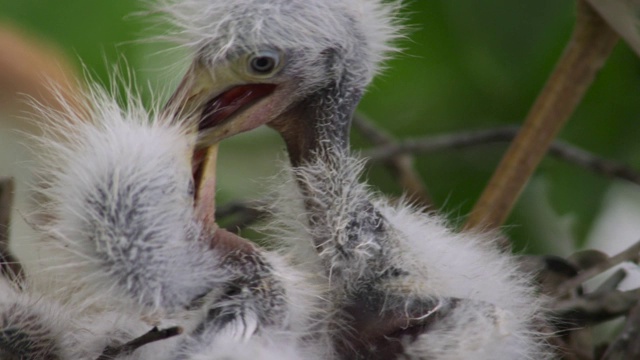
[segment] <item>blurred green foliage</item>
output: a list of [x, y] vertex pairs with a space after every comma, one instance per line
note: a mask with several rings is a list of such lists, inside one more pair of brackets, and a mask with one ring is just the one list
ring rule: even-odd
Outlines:
[[[506, 0], [407, 0], [405, 15], [409, 30], [407, 39], [402, 42], [403, 52], [388, 64], [390, 68], [374, 82], [359, 108], [381, 126], [400, 138], [521, 123], [529, 108], [561, 53], [572, 29], [574, 4], [569, 0], [514, 1]], [[166, 93], [181, 74], [180, 67], [186, 63], [179, 52], [164, 52], [172, 45], [137, 41], [162, 32], [161, 27], [149, 32], [150, 22], [143, 17], [128, 15], [143, 9], [143, 3], [131, 0], [88, 1], [84, 0], [0, 0], [0, 21], [13, 23], [32, 33], [56, 43], [100, 80], [108, 82], [110, 65], [125, 60], [137, 75], [137, 81]], [[640, 62], [624, 43], [620, 43], [567, 127], [561, 134], [561, 138], [604, 156], [624, 161], [640, 169], [640, 90]], [[518, 247], [534, 252], [546, 252], [545, 243], [555, 241], [531, 217], [534, 202], [548, 201], [559, 215], [572, 214], [575, 218], [572, 234], [578, 246], [585, 239], [600, 209], [603, 196], [611, 181], [565, 163], [546, 159], [533, 179], [547, 192], [529, 188], [511, 216], [507, 232], [517, 240]], [[455, 221], [469, 212], [506, 148], [505, 144], [480, 146], [474, 149], [445, 151], [418, 158], [417, 163], [436, 205]], [[261, 178], [274, 173], [279, 166], [275, 160], [282, 151], [282, 144], [271, 131], [262, 130], [231, 140], [222, 147], [223, 155], [220, 164], [220, 197], [222, 201], [256, 196], [265, 186]], [[374, 166], [367, 175], [384, 192], [398, 195], [401, 191], [383, 167]], [[357, 149], [367, 144], [354, 133], [354, 145]]]

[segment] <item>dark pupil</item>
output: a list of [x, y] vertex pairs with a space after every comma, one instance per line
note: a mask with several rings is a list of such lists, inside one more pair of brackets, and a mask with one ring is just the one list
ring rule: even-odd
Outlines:
[[271, 71], [274, 67], [275, 63], [273, 59], [269, 57], [263, 57], [265, 56], [261, 57], [258, 57], [253, 59], [252, 66], [255, 71], [262, 72], [267, 72]]

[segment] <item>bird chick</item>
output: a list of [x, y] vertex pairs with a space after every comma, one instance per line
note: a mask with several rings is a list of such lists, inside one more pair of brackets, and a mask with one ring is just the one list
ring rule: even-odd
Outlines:
[[[8, 360], [62, 360], [97, 359], [107, 347], [121, 345], [143, 333], [149, 326], [130, 314], [120, 313], [114, 311], [88, 312], [83, 307], [88, 303], [80, 301], [72, 301], [62, 304], [46, 294], [40, 293], [30, 286], [28, 277], [17, 284], [6, 278], [0, 278], [0, 358]], [[133, 356], [125, 355], [114, 357], [121, 360], [154, 359], [146, 349]]]
[[[113, 339], [117, 331], [121, 338], [130, 340], [144, 333], [144, 327], [178, 325], [184, 328], [184, 335], [163, 343], [161, 350], [142, 350], [130, 359], [253, 359], [258, 352], [276, 358], [323, 358], [330, 352], [321, 320], [324, 315], [323, 288], [316, 274], [304, 272], [291, 266], [287, 257], [225, 235], [229, 242], [220, 244], [212, 242], [200, 219], [194, 215], [194, 190], [191, 158], [196, 137], [189, 122], [149, 115], [135, 95], [127, 93], [128, 102], [124, 107], [95, 84], [79, 99], [84, 106], [81, 111], [62, 113], [41, 108], [41, 116], [47, 120], [46, 135], [39, 140], [43, 167], [40, 172], [39, 196], [43, 200], [38, 215], [41, 237], [39, 252], [45, 254], [43, 272], [34, 275], [41, 291], [49, 298], [78, 310], [72, 315], [87, 326], [102, 326], [110, 330], [96, 331], [97, 341], [103, 341], [104, 345], [127, 342]], [[115, 324], [111, 316], [126, 318], [130, 323]], [[98, 358], [99, 352], [86, 356]]]
[[83, 100], [84, 109], [64, 114], [42, 110], [48, 124], [47, 135], [39, 139], [40, 144], [37, 153], [41, 160], [39, 196], [44, 199], [39, 216], [47, 221], [39, 227], [43, 234], [42, 249], [48, 253], [46, 268], [56, 281], [61, 281], [79, 291], [87, 291], [89, 295], [102, 294], [112, 298], [131, 297], [146, 306], [172, 308], [184, 306], [226, 280], [225, 271], [220, 269], [218, 256], [199, 240], [199, 226], [193, 219], [192, 181], [189, 152], [193, 140], [179, 124], [172, 124], [159, 118], [151, 119], [134, 98], [130, 100], [129, 109], [123, 109], [102, 90], [95, 87]]
[[[279, 203], [275, 205], [275, 225], [270, 227], [274, 238], [287, 240], [299, 252], [309, 252], [299, 242], [310, 239], [320, 258], [320, 263], [329, 278], [334, 306], [343, 309], [341, 325], [348, 328], [338, 332], [337, 345], [344, 358], [386, 359], [486, 359], [545, 358], [549, 355], [542, 335], [536, 332], [536, 326], [543, 322], [542, 303], [537, 297], [528, 274], [520, 273], [514, 257], [499, 251], [486, 234], [456, 233], [436, 214], [427, 214], [406, 204], [393, 205], [359, 181], [362, 171], [362, 162], [352, 157], [344, 157], [341, 150], [337, 158], [325, 153], [314, 162], [293, 168], [288, 186], [281, 188]], [[306, 214], [307, 220], [300, 221], [300, 214]]]
[[36, 301], [26, 295], [20, 294], [19, 290], [6, 279], [0, 277], [0, 358], [8, 360], [31, 359], [62, 360], [61, 354], [60, 343], [65, 330], [63, 321], [59, 321], [54, 314], [58, 313], [59, 319], [64, 316], [58, 311], [52, 311], [49, 306], [42, 301]]
[[[193, 49], [194, 61], [171, 100], [172, 107], [199, 114], [199, 146], [204, 147], [265, 123], [277, 130], [285, 140], [297, 189], [296, 197], [275, 207], [290, 229], [292, 248], [304, 248], [297, 257], [316, 262], [330, 280], [332, 305], [342, 310], [332, 321], [341, 358], [484, 359], [545, 358], [546, 350], [543, 339], [535, 334], [535, 325], [542, 317], [534, 290], [525, 274], [520, 274], [512, 258], [487, 244], [486, 235], [468, 233], [456, 235], [438, 216], [422, 214], [406, 205], [394, 207], [376, 196], [359, 180], [362, 165], [349, 154], [350, 119], [366, 87], [392, 46], [390, 41], [399, 36], [396, 16], [397, 3], [369, 0], [257, 1], [174, 0], [162, 2], [161, 8], [176, 25], [185, 45]], [[291, 199], [290, 190], [282, 198]]]

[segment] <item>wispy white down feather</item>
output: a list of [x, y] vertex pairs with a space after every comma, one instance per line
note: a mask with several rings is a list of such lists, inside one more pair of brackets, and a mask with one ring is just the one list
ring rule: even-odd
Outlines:
[[64, 334], [69, 331], [65, 316], [61, 309], [42, 300], [38, 301], [24, 294], [20, 294], [19, 290], [3, 278], [0, 278], [0, 358], [10, 360], [26, 358], [49, 359], [59, 359], [62, 355], [62, 343]]
[[[42, 163], [37, 191], [41, 200], [40, 211], [34, 217], [42, 236], [38, 243], [45, 271], [29, 275], [28, 282], [34, 282], [42, 296], [66, 309], [70, 329], [62, 341], [70, 352], [61, 360], [96, 359], [107, 346], [124, 343], [147, 332], [152, 325], [184, 327], [184, 335], [148, 346], [118, 359], [196, 359], [200, 358], [254, 360], [257, 353], [266, 358], [303, 354], [306, 359], [326, 359], [332, 354], [325, 323], [327, 311], [325, 278], [291, 265], [287, 255], [260, 249], [236, 258], [234, 253], [221, 256], [200, 239], [200, 223], [194, 218], [191, 155], [194, 136], [187, 131], [188, 124], [172, 123], [164, 119], [150, 117], [132, 94], [128, 105], [124, 107], [98, 87], [92, 87], [79, 102], [84, 106], [65, 115], [42, 108], [41, 115], [50, 122], [37, 150]], [[226, 344], [218, 349], [210, 344]]]
[[172, 124], [160, 118], [151, 119], [133, 95], [128, 108], [122, 108], [102, 90], [95, 86], [84, 101], [85, 107], [65, 115], [45, 110], [43, 114], [51, 123], [47, 136], [40, 139], [41, 146], [37, 150], [43, 165], [40, 174], [40, 195], [43, 200], [39, 216], [45, 220], [40, 230], [44, 233], [41, 252], [46, 253], [45, 269], [63, 293], [83, 291], [104, 296], [131, 298], [150, 307], [174, 307], [185, 306], [217, 284], [226, 281], [224, 270], [220, 269], [217, 256], [199, 241], [200, 227], [193, 217], [193, 188], [191, 177], [190, 151], [193, 139], [181, 124]]
[[[159, 0], [155, 7], [167, 20], [175, 25], [175, 32], [170, 35], [180, 43], [193, 49], [195, 54], [211, 65], [266, 48], [287, 52], [291, 51], [289, 60], [295, 70], [307, 72], [302, 79], [306, 81], [314, 77], [309, 71], [317, 69], [316, 78], [321, 76], [324, 70], [318, 59], [323, 52], [334, 51], [344, 57], [340, 65], [346, 67], [364, 85], [370, 81], [390, 52], [395, 51], [393, 43], [400, 35], [400, 27], [398, 19], [399, 1], [367, 0], [306, 0], [302, 2], [286, 0]], [[347, 69], [336, 69], [341, 72]], [[319, 77], [312, 82], [320, 81]]]
[[[84, 312], [81, 304], [61, 304], [29, 287], [29, 279], [25, 279], [20, 288], [11, 284], [5, 278], [0, 278], [0, 355], [3, 360], [37, 359], [50, 360], [74, 360], [95, 359], [99, 357], [107, 346], [115, 346], [131, 340], [147, 332], [152, 327], [131, 314], [108, 311], [96, 313]], [[175, 340], [171, 339], [157, 344], [149, 349], [143, 349], [132, 355], [126, 353], [116, 358], [122, 360], [167, 359], [166, 350], [175, 345]]]
[[[434, 214], [426, 214], [405, 204], [390, 206], [387, 200], [374, 195], [367, 185], [359, 182], [362, 171], [362, 162], [354, 158], [344, 157], [321, 160], [324, 156], [318, 156], [315, 162], [293, 169], [293, 176], [280, 195], [279, 202], [272, 207], [276, 212], [275, 226], [271, 226], [274, 239], [284, 241], [302, 257], [312, 258], [311, 251], [315, 247], [321, 254], [314, 268], [323, 270], [328, 274], [334, 301], [349, 305], [363, 291], [383, 294], [384, 302], [379, 312], [407, 309], [417, 302], [431, 299], [436, 304], [447, 299], [458, 299], [459, 303], [443, 320], [436, 323], [413, 341], [406, 339], [405, 354], [410, 359], [500, 359], [548, 359], [544, 337], [535, 330], [543, 318], [540, 300], [535, 293], [530, 274], [521, 273], [513, 257], [500, 251], [486, 238], [491, 235], [453, 232], [440, 217]], [[388, 275], [395, 272], [401, 276]]]

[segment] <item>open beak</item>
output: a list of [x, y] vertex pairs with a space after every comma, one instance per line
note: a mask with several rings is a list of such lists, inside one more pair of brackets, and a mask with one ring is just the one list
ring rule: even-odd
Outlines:
[[206, 66], [199, 61], [194, 61], [176, 90], [167, 103], [165, 110], [180, 118], [186, 118], [195, 119], [194, 128], [197, 124], [198, 139], [196, 149], [206, 148], [232, 135], [253, 129], [269, 121], [273, 111], [268, 98], [276, 91], [277, 85], [266, 83], [239, 83], [238, 79], [229, 73], [218, 72], [213, 75]]
[[176, 118], [191, 124], [197, 137], [192, 159], [195, 189], [195, 205], [196, 217], [202, 222], [212, 235], [217, 229], [215, 217], [216, 162], [219, 141], [232, 135], [253, 129], [269, 121], [274, 110], [269, 98], [277, 88], [276, 84], [254, 83], [239, 83], [239, 78], [229, 71], [225, 73], [223, 68], [214, 73], [197, 59], [191, 66], [164, 108], [165, 116]]

